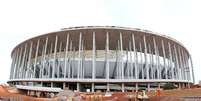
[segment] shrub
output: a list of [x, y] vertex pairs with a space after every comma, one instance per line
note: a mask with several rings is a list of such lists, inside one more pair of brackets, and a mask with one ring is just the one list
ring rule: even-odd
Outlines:
[[166, 83], [165, 85], [164, 83], [163, 89], [166, 90], [175, 89], [177, 87], [172, 83]]

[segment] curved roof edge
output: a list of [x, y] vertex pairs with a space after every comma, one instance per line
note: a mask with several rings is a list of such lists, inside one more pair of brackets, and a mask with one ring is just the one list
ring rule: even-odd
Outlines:
[[[173, 38], [166, 35], [155, 32], [148, 30], [137, 28], [128, 27], [116, 26], [79, 26], [75, 27], [71, 27], [65, 28], [61, 28], [61, 30], [57, 31], [50, 32], [36, 36], [30, 38], [25, 40], [26, 41], [23, 41], [14, 47], [11, 53], [11, 57], [13, 53], [16, 48], [27, 41], [38, 37], [47, 35], [53, 33], [67, 31], [69, 31], [83, 29], [115, 29], [128, 30], [141, 32], [146, 33], [152, 34], [157, 36], [165, 38], [177, 43], [178, 44], [184, 48], [184, 49], [188, 51], [184, 45], [180, 42]], [[189, 51], [188, 54], [190, 54]]]

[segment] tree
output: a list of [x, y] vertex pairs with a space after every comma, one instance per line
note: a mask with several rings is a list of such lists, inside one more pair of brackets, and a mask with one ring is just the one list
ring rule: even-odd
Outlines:
[[166, 83], [163, 87], [164, 91], [165, 90], [175, 89], [177, 87], [172, 83]]

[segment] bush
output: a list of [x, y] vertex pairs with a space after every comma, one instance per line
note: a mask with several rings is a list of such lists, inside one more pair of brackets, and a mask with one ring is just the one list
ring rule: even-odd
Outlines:
[[172, 83], [166, 83], [163, 88], [165, 90], [175, 89], [177, 87]]

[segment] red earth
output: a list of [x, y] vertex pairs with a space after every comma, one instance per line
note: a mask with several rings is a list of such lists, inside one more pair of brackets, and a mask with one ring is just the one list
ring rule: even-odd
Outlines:
[[[160, 97], [156, 96], [156, 92], [154, 91], [148, 92], [148, 95], [150, 99], [150, 101], [184, 101], [179, 97], [197, 96], [201, 97], [201, 88], [192, 88], [190, 89], [181, 89], [169, 90], [165, 90], [160, 92], [161, 96]], [[124, 92], [126, 93], [113, 93], [112, 96], [108, 97], [104, 96], [104, 94], [102, 93], [82, 93], [79, 95], [81, 95], [83, 100], [81, 101], [137, 101], [135, 97], [136, 93], [128, 92], [130, 93]], [[0, 98], [6, 98], [19, 99], [23, 99], [23, 101], [57, 101], [58, 97], [50, 99], [48, 98], [37, 98], [24, 95], [26, 94], [22, 94], [18, 92], [17, 92], [13, 89], [11, 87], [7, 86], [0, 85]]]

